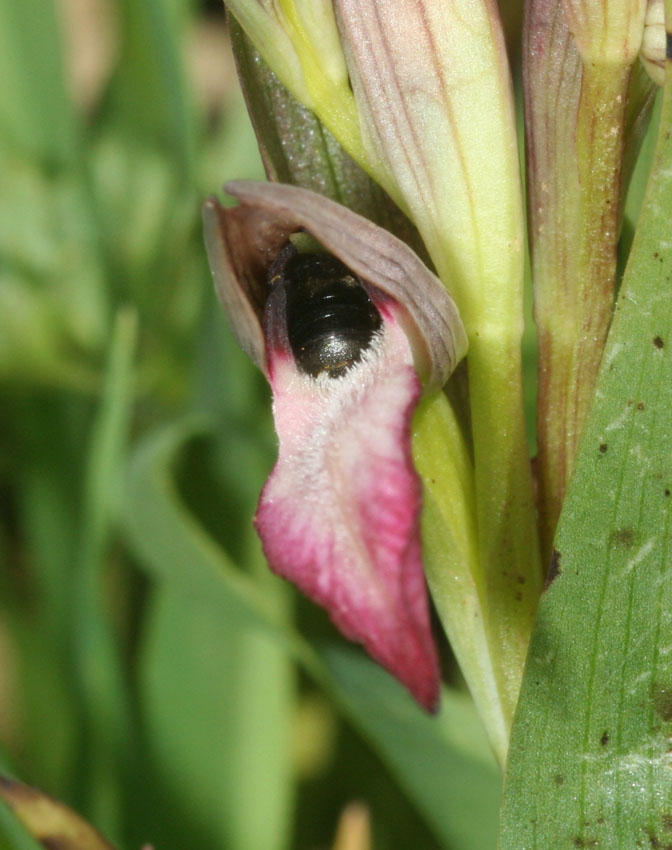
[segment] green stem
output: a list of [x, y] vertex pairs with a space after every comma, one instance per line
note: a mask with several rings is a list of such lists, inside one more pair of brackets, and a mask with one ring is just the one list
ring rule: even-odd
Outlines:
[[520, 338], [504, 329], [502, 334], [486, 338], [477, 335], [471, 340], [468, 360], [475, 464], [476, 502], [480, 559], [485, 577], [485, 620], [489, 645], [507, 729], [511, 723], [517, 701], [534, 615], [543, 584], [529, 456], [525, 427]]

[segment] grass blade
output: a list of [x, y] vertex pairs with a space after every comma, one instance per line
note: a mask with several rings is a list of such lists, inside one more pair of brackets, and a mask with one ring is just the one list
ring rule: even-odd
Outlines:
[[465, 695], [444, 687], [440, 714], [433, 718], [422, 711], [395, 680], [363, 655], [339, 648], [325, 651], [325, 660], [338, 688], [339, 702], [356, 727], [360, 729], [392, 772], [438, 838], [448, 847], [464, 850], [488, 850], [496, 845], [497, 817], [501, 788], [500, 774], [490, 751], [471, 699]]
[[111, 530], [118, 506], [128, 424], [133, 400], [133, 365], [137, 328], [135, 313], [121, 309], [114, 326], [101, 405], [91, 438], [84, 492], [77, 572], [73, 593], [73, 638], [76, 678], [83, 725], [81, 736], [82, 792], [86, 801], [81, 807], [102, 830], [111, 835], [119, 835], [122, 830], [121, 818], [122, 770], [129, 753], [130, 716], [119, 648], [103, 595], [102, 582]]
[[62, 56], [62, 48], [54, 0], [24, 0], [20, 3], [3, 0], [0, 4], [0, 78], [3, 82], [0, 100], [0, 138], [42, 164], [53, 167], [73, 161], [76, 154], [76, 131], [73, 112], [67, 91]]

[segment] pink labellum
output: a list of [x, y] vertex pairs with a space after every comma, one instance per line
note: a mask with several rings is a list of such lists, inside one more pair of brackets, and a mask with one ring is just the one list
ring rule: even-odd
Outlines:
[[[467, 350], [466, 334], [455, 303], [441, 282], [403, 242], [357, 214], [313, 192], [293, 186], [236, 181], [226, 190], [240, 201], [239, 207], [225, 208], [213, 197], [204, 206], [206, 243], [216, 286], [238, 339], [272, 384], [279, 459], [262, 493], [256, 523], [271, 569], [292, 581], [327, 610], [344, 635], [363, 644], [372, 657], [394, 674], [429, 711], [438, 708], [440, 678], [421, 556], [420, 522], [422, 490], [411, 456], [411, 423], [421, 392], [438, 392]], [[305, 231], [344, 266], [352, 285], [362, 286], [378, 311], [363, 305], [356, 289], [338, 288], [339, 296], [322, 289], [315, 302], [311, 283], [288, 273], [291, 235]], [[311, 331], [325, 319], [328, 327], [325, 338]]]
[[383, 327], [361, 359], [337, 379], [322, 373], [315, 378], [296, 369], [283, 320], [274, 315], [267, 323], [267, 368], [274, 396], [274, 417], [279, 440], [279, 459], [262, 493], [255, 523], [272, 570], [292, 581], [329, 612], [334, 622], [348, 638], [362, 643], [370, 655], [404, 683], [418, 701], [430, 711], [438, 708], [439, 674], [437, 655], [431, 631], [428, 600], [421, 557], [420, 522], [422, 488], [411, 457], [411, 420], [422, 391], [408, 340], [398, 322], [393, 301], [371, 291], [383, 318]]

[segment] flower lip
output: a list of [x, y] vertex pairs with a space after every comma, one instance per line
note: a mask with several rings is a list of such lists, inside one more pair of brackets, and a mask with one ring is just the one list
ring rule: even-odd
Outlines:
[[[423, 389], [439, 390], [467, 347], [457, 308], [444, 287], [407, 245], [362, 217], [310, 191], [288, 186], [239, 182], [226, 187], [241, 205], [226, 210], [213, 198], [204, 207], [207, 249], [215, 282], [238, 339], [267, 376], [273, 392], [273, 412], [279, 446], [277, 462], [263, 490], [255, 521], [271, 570], [291, 581], [325, 609], [346, 637], [359, 642], [430, 711], [438, 706], [440, 677], [422, 561], [420, 529], [422, 486], [412, 459], [412, 420]], [[289, 237], [304, 230], [328, 253], [295, 249]]]
[[227, 209], [215, 198], [209, 198], [204, 207], [205, 234], [211, 268], [219, 296], [232, 321], [233, 329], [241, 345], [267, 375], [267, 358], [263, 327], [264, 308], [268, 297], [268, 270], [294, 232], [305, 230], [364, 282], [370, 297], [375, 290], [380, 293], [375, 303], [389, 296], [400, 305], [399, 320], [411, 343], [416, 369], [428, 390], [439, 390], [467, 350], [466, 335], [455, 303], [441, 282], [406, 244], [363, 217], [311, 191], [292, 186], [244, 181], [236, 181], [226, 185], [226, 191], [240, 201], [239, 206]]
[[267, 374], [273, 391], [273, 411], [279, 446], [277, 462], [263, 490], [254, 522], [270, 567], [326, 609], [345, 637], [363, 644], [371, 656], [398, 678], [427, 710], [434, 711], [438, 705], [439, 673], [421, 556], [420, 525], [422, 487], [411, 457], [411, 422], [423, 389], [414, 367], [410, 343], [397, 318], [401, 308], [390, 299], [381, 305], [381, 326], [358, 357], [334, 378], [325, 368], [313, 374], [299, 368], [291, 348], [288, 321], [288, 287], [280, 285], [273, 288], [266, 307]]

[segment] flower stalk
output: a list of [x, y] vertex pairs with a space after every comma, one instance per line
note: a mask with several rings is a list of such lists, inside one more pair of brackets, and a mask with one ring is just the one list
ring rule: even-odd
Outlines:
[[228, 22], [239, 79], [255, 131], [267, 176], [270, 181], [292, 184], [317, 192], [364, 216], [406, 242], [427, 262], [427, 255], [417, 230], [379, 185], [357, 164], [314, 112], [295, 98], [264, 60], [261, 54], [233, 16], [229, 14]]

